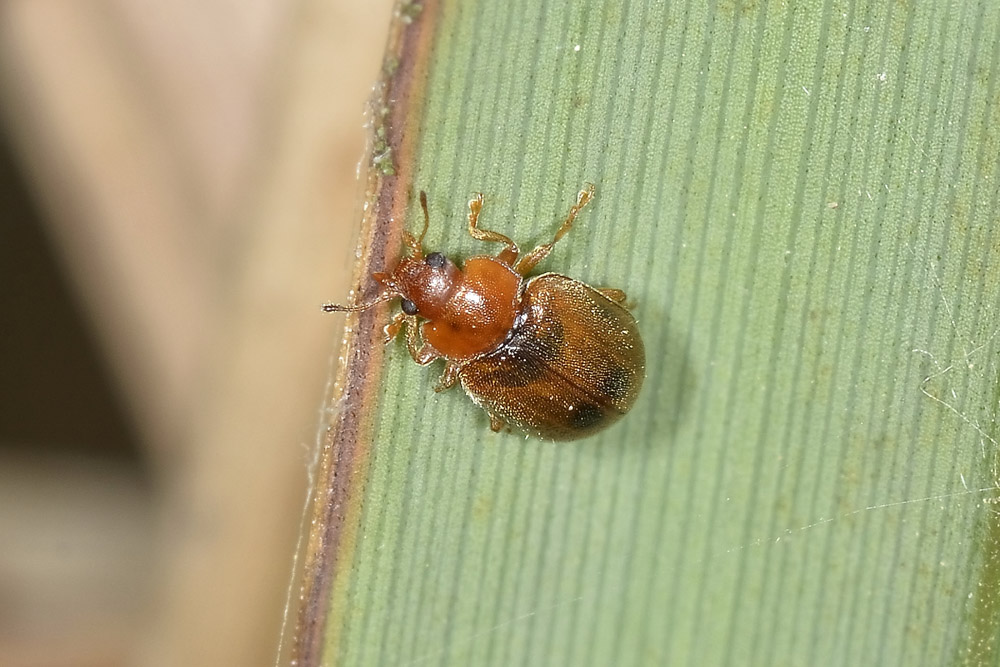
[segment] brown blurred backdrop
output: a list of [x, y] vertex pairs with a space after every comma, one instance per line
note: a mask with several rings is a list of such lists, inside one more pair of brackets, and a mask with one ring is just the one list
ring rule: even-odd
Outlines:
[[356, 168], [364, 148], [363, 107], [378, 71], [391, 11], [391, 0], [90, 1], [6, 0], [0, 7], [0, 665], [273, 665], [312, 454], [340, 319], [321, 315], [319, 304], [344, 295], [360, 199]]

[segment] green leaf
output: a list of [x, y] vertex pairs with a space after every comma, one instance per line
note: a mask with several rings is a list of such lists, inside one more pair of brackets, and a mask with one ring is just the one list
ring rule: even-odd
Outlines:
[[[329, 546], [335, 583], [316, 611], [325, 627], [321, 660], [344, 665], [641, 665], [996, 664], [1000, 658], [1000, 522], [997, 503], [1000, 388], [1000, 4], [993, 2], [707, 2], [514, 0], [507, 2], [426, 2], [412, 20], [430, 46], [417, 91], [394, 102], [408, 108], [410, 156], [397, 151], [396, 193], [426, 189], [432, 214], [425, 245], [461, 259], [496, 249], [471, 239], [464, 229], [468, 198], [480, 190], [487, 197], [480, 225], [510, 235], [525, 247], [547, 241], [585, 181], [597, 184], [597, 198], [541, 268], [628, 292], [646, 344], [649, 377], [633, 413], [598, 437], [564, 444], [490, 433], [488, 417], [457, 390], [434, 394], [441, 364], [418, 368], [398, 341], [389, 347], [364, 407], [374, 420], [365, 456], [345, 459], [351, 467], [349, 538]], [[419, 229], [419, 206], [409, 198], [410, 229]]]

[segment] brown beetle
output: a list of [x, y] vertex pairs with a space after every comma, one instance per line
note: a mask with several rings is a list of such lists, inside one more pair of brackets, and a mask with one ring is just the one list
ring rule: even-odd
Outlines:
[[594, 186], [586, 186], [552, 240], [521, 257], [518, 247], [509, 237], [477, 227], [484, 197], [479, 193], [469, 203], [468, 232], [477, 240], [504, 243], [504, 248], [495, 256], [475, 256], [460, 268], [437, 251], [425, 255], [421, 244], [429, 224], [426, 193], [419, 193], [424, 215], [424, 228], [418, 239], [404, 231], [404, 239], [411, 252], [389, 273], [376, 273], [371, 276], [385, 288], [380, 297], [356, 306], [324, 305], [326, 312], [363, 310], [399, 295], [402, 309], [385, 328], [386, 342], [391, 342], [405, 325], [408, 351], [416, 363], [424, 366], [443, 356], [447, 363], [435, 391], [447, 389], [460, 381], [468, 396], [489, 415], [491, 428], [497, 432], [508, 423], [538, 438], [557, 440], [584, 438], [614, 423], [631, 408], [643, 384], [645, 353], [635, 320], [623, 305], [627, 296], [622, 290], [597, 288], [552, 272], [525, 280], [524, 276], [551, 252], [554, 244], [570, 229], [578, 213], [594, 197]]

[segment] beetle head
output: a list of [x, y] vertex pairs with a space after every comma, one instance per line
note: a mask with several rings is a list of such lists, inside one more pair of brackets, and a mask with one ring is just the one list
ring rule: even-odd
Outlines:
[[419, 314], [428, 319], [435, 319], [442, 313], [448, 301], [461, 281], [461, 270], [441, 253], [435, 252], [425, 256], [421, 254], [402, 258], [391, 274], [379, 273], [373, 274], [373, 278], [383, 284], [391, 295], [399, 295], [402, 299], [401, 307], [407, 315]]
[[402, 299], [401, 306], [404, 313], [408, 315], [419, 314], [428, 319], [435, 319], [442, 311], [461, 280], [461, 270], [441, 253], [435, 252], [424, 255], [422, 242], [429, 225], [429, 217], [426, 192], [420, 191], [420, 200], [424, 215], [423, 228], [418, 238], [404, 230], [404, 243], [410, 250], [409, 256], [403, 257], [390, 273], [378, 272], [371, 276], [384, 287], [383, 292], [373, 300], [352, 306], [342, 306], [328, 303], [322, 307], [327, 312], [351, 312], [363, 310], [398, 296]]

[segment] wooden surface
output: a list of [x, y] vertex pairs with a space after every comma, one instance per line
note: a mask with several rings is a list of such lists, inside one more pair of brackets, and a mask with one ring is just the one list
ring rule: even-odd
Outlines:
[[[242, 1], [205, 3], [122, 0], [108, 3], [17, 0], [0, 5], [0, 120], [46, 219], [46, 231], [74, 288], [148, 453], [153, 480], [149, 488], [136, 485], [127, 466], [108, 470], [40, 454], [29, 462], [5, 456], [0, 475], [7, 522], [45, 545], [74, 540], [69, 525], [84, 533], [106, 535], [87, 551], [51, 547], [62, 563], [86, 556], [61, 578], [0, 546], [0, 576], [34, 591], [10, 617], [19, 623], [0, 630], [0, 664], [265, 665], [273, 661], [319, 415], [339, 320], [321, 315], [319, 304], [345, 295], [360, 197], [355, 169], [363, 151], [364, 104], [379, 67], [392, 3]], [[79, 494], [52, 494], [71, 480]], [[53, 511], [47, 515], [37, 500], [43, 492]]]

